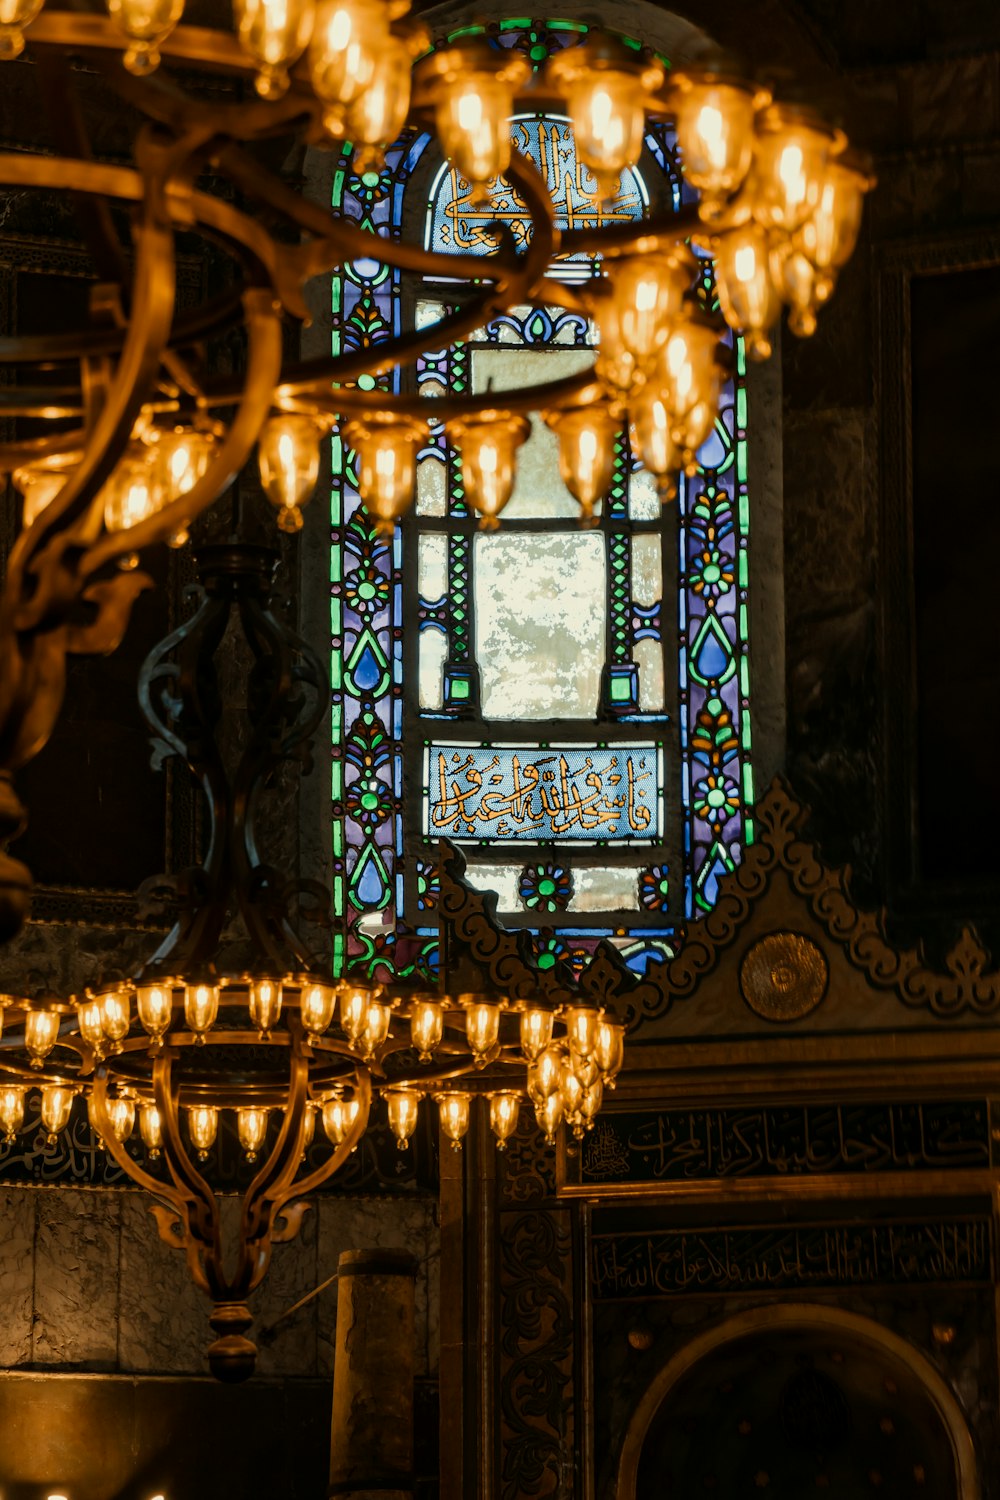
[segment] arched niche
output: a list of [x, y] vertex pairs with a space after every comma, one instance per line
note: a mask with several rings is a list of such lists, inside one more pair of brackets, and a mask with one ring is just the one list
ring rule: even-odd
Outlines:
[[688, 1500], [693, 1493], [726, 1497], [754, 1494], [792, 1500], [804, 1495], [887, 1494], [898, 1500], [981, 1500], [974, 1446], [962, 1410], [948, 1385], [928, 1359], [909, 1343], [869, 1319], [835, 1308], [788, 1304], [748, 1310], [707, 1331], [679, 1351], [659, 1372], [640, 1401], [627, 1430], [619, 1461], [616, 1500]]

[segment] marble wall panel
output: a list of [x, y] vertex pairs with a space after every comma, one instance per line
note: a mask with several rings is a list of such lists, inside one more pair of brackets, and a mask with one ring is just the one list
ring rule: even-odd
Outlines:
[[31, 1358], [34, 1269], [35, 1207], [36, 1194], [20, 1187], [0, 1189], [0, 1243], [3, 1247], [0, 1268], [0, 1367], [7, 1368], [28, 1362]]
[[81, 1366], [92, 1369], [114, 1369], [117, 1363], [120, 1205], [119, 1194], [54, 1188], [37, 1190], [36, 1207], [34, 1321], [32, 1359], [37, 1363]]
[[313, 1291], [322, 1278], [317, 1271], [318, 1216], [315, 1199], [303, 1218], [299, 1234], [291, 1243], [275, 1246], [266, 1279], [250, 1299], [249, 1305], [255, 1324], [248, 1334], [258, 1345], [258, 1372], [265, 1376], [285, 1375], [298, 1377], [315, 1374], [317, 1366], [317, 1331], [320, 1299], [316, 1298], [289, 1316], [283, 1316], [302, 1298]]
[[121, 1213], [119, 1366], [122, 1371], [163, 1374], [205, 1374], [204, 1350], [213, 1337], [208, 1321], [212, 1304], [192, 1282], [184, 1254], [161, 1241], [150, 1207], [152, 1201], [145, 1193], [122, 1191], [116, 1195], [121, 1199]]

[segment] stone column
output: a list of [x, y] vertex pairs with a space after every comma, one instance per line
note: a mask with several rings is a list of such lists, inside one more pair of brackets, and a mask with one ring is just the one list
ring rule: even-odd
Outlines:
[[414, 1295], [417, 1261], [407, 1251], [375, 1249], [344, 1252], [340, 1257], [333, 1400], [329, 1497], [333, 1500], [413, 1500], [413, 1466]]

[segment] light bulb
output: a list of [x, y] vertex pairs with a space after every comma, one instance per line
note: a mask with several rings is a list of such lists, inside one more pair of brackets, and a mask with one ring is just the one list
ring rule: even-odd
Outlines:
[[25, 1087], [21, 1085], [2, 1085], [0, 1089], [0, 1125], [3, 1129], [5, 1142], [12, 1145], [16, 1134], [23, 1126], [25, 1106]]
[[98, 1056], [102, 1055], [105, 1038], [101, 1003], [95, 999], [91, 999], [78, 1006], [78, 1026], [81, 1038], [90, 1045]]
[[451, 1142], [453, 1149], [460, 1149], [462, 1139], [469, 1129], [471, 1094], [460, 1092], [450, 1092], [437, 1095], [435, 1100], [438, 1104], [441, 1129]]
[[676, 496], [676, 474], [682, 466], [682, 453], [673, 438], [674, 423], [672, 414], [664, 399], [662, 390], [655, 385], [647, 383], [630, 403], [631, 431], [633, 446], [644, 468], [655, 477], [660, 498], [665, 501]]
[[530, 75], [530, 64], [514, 53], [496, 53], [483, 42], [469, 41], [441, 52], [428, 59], [423, 70], [435, 77], [436, 125], [443, 152], [472, 187], [475, 201], [488, 201], [487, 184], [506, 173], [510, 160], [511, 144], [509, 122], [517, 92]]
[[553, 1144], [555, 1140], [555, 1133], [562, 1120], [564, 1112], [564, 1101], [561, 1092], [557, 1089], [535, 1107], [536, 1120], [545, 1137], [548, 1144]]
[[131, 1135], [134, 1127], [135, 1117], [135, 1100], [125, 1096], [118, 1096], [107, 1101], [107, 1110], [111, 1123], [112, 1131], [117, 1141], [124, 1143]]
[[537, 1107], [550, 1095], [558, 1090], [562, 1058], [562, 1054], [557, 1047], [547, 1047], [529, 1068], [527, 1084], [529, 1097]]
[[753, 172], [750, 183], [754, 217], [763, 228], [793, 232], [803, 224], [819, 203], [826, 174], [827, 162], [838, 141], [832, 130], [807, 108], [774, 104], [757, 116]]
[[697, 450], [712, 431], [717, 413], [723, 372], [717, 361], [718, 335], [713, 327], [688, 318], [679, 322], [672, 331], [663, 350], [650, 389], [656, 392], [670, 416], [670, 437], [679, 449], [682, 463], [686, 469], [693, 469]]
[[319, 473], [322, 430], [310, 416], [292, 413], [279, 413], [268, 419], [258, 436], [258, 462], [262, 486], [269, 501], [278, 509], [278, 528], [288, 532], [300, 530], [303, 523], [301, 509], [310, 499], [315, 489]]
[[105, 993], [100, 999], [102, 1025], [105, 1037], [111, 1042], [113, 1051], [120, 1051], [122, 1043], [127, 1036], [130, 1028], [130, 998], [127, 990], [113, 990]]
[[370, 1000], [374, 998], [373, 992], [359, 985], [347, 982], [340, 991], [340, 1025], [352, 1046], [359, 1040], [365, 1028]]
[[303, 1121], [302, 1152], [303, 1158], [314, 1140], [317, 1109], [310, 1103], [306, 1103]]
[[269, 978], [252, 979], [248, 988], [248, 999], [250, 1019], [258, 1029], [262, 1039], [268, 1039], [280, 1016], [282, 1005], [282, 986], [280, 982]]
[[159, 1110], [155, 1104], [149, 1103], [143, 1103], [140, 1109], [139, 1123], [141, 1139], [148, 1152], [151, 1159], [155, 1159], [159, 1156], [163, 1143], [162, 1122]]
[[404, 128], [409, 110], [411, 91], [411, 70], [413, 58], [429, 46], [429, 35], [422, 26], [410, 24], [398, 34], [389, 34], [377, 54], [374, 73], [369, 84], [350, 104], [343, 126], [343, 134], [355, 144], [353, 171], [360, 176], [369, 171], [380, 171], [384, 165], [384, 150], [396, 140]]
[[469, 998], [465, 1003], [466, 1035], [477, 1067], [484, 1067], [491, 1051], [496, 1045], [499, 1032], [500, 1018], [500, 1007], [494, 1004]]
[[507, 1141], [517, 1128], [521, 1098], [519, 1094], [512, 1092], [501, 1092], [489, 1096], [490, 1126], [497, 1139], [498, 1149], [505, 1150]]
[[128, 531], [153, 515], [163, 507], [164, 495], [157, 476], [154, 456], [151, 449], [140, 443], [133, 443], [120, 460], [103, 487], [105, 526], [109, 532]]
[[316, 9], [308, 57], [310, 77], [316, 97], [329, 104], [348, 105], [370, 86], [376, 73], [378, 59], [388, 40], [388, 10], [381, 0], [322, 0]]
[[342, 1143], [349, 1130], [357, 1120], [360, 1104], [357, 1099], [346, 1100], [337, 1096], [324, 1102], [322, 1108], [322, 1117], [324, 1130], [332, 1144], [336, 1146]]
[[556, 433], [559, 443], [559, 467], [563, 482], [580, 505], [582, 525], [595, 523], [594, 505], [606, 495], [612, 480], [614, 460], [614, 444], [619, 425], [606, 406], [599, 404], [542, 414], [547, 425]]
[[409, 1140], [416, 1128], [418, 1121], [418, 1108], [421, 1096], [418, 1092], [402, 1089], [390, 1091], [386, 1094], [389, 1125], [397, 1140], [398, 1150], [407, 1149]]
[[570, 1057], [573, 1074], [582, 1088], [587, 1088], [597, 1081], [601, 1073], [593, 1053], [584, 1056], [571, 1052]]
[[767, 96], [741, 80], [725, 78], [710, 68], [671, 71], [669, 76], [670, 98], [684, 178], [703, 195], [702, 217], [711, 217], [711, 200], [725, 198], [736, 192], [747, 175], [753, 155], [755, 113]]
[[602, 1019], [599, 1025], [593, 1056], [604, 1079], [613, 1079], [621, 1069], [624, 1057], [624, 1029], [620, 1024]]
[[534, 1062], [550, 1043], [552, 1038], [554, 1017], [553, 1012], [535, 1007], [531, 1007], [522, 1011], [520, 1018], [520, 1045], [522, 1053], [530, 1062]]
[[442, 1007], [438, 1002], [428, 999], [414, 1001], [410, 1019], [411, 1039], [421, 1062], [430, 1061], [433, 1053], [442, 1040], [444, 1025], [444, 1015]]
[[788, 306], [788, 327], [798, 337], [812, 337], [817, 327], [817, 309], [827, 301], [833, 290], [835, 272], [819, 272], [806, 254], [788, 241], [772, 250], [770, 260], [770, 277], [780, 297]]
[[874, 186], [875, 180], [868, 169], [868, 161], [856, 152], [847, 152], [829, 160], [824, 174], [817, 205], [796, 236], [796, 242], [819, 272], [836, 272], [848, 261], [855, 247], [860, 229], [864, 195]]
[[559, 1093], [562, 1099], [563, 1113], [569, 1122], [573, 1123], [579, 1111], [579, 1106], [583, 1093], [583, 1087], [576, 1075], [570, 1059], [564, 1059], [560, 1072]]
[[674, 319], [681, 314], [684, 295], [691, 285], [695, 267], [694, 257], [685, 247], [669, 251], [655, 251], [618, 257], [606, 263], [607, 295], [595, 299], [595, 312], [601, 336], [595, 370], [604, 382], [628, 391], [634, 383], [635, 372], [645, 373], [666, 341]]
[[300, 1014], [303, 1026], [311, 1035], [318, 1036], [325, 1032], [331, 1025], [336, 1001], [336, 989], [331, 985], [323, 983], [308, 983], [303, 986], [300, 999]]
[[159, 983], [137, 984], [136, 993], [136, 1007], [140, 1023], [153, 1040], [159, 1042], [169, 1028], [172, 1019], [173, 995], [171, 986]]
[[162, 491], [164, 503], [178, 499], [190, 491], [206, 472], [217, 447], [216, 439], [210, 434], [190, 428], [179, 428], [160, 434], [153, 450], [157, 481]]
[[381, 536], [391, 536], [397, 521], [411, 505], [414, 495], [417, 451], [429, 436], [428, 424], [405, 416], [396, 417], [377, 413], [370, 417], [358, 418], [345, 423], [343, 430], [343, 442], [357, 454], [357, 488], [366, 509], [375, 522], [376, 533]]
[[587, 1006], [576, 1006], [567, 1008], [564, 1019], [569, 1047], [572, 1053], [581, 1057], [587, 1057], [592, 1054], [596, 1045], [601, 1013], [596, 1008]]
[[234, 17], [241, 46], [257, 62], [259, 70], [255, 82], [256, 91], [263, 98], [275, 99], [281, 97], [289, 86], [289, 69], [308, 45], [313, 25], [314, 7], [310, 0], [234, 0]]
[[616, 196], [622, 171], [638, 162], [644, 138], [646, 95], [661, 86], [664, 72], [660, 64], [642, 59], [610, 35], [593, 32], [582, 45], [565, 49], [551, 57], [546, 70], [546, 81], [565, 98], [572, 121], [578, 157], [596, 178], [599, 192], [606, 199]]
[[507, 412], [489, 412], [475, 419], [456, 419], [446, 425], [448, 441], [459, 450], [465, 498], [480, 514], [480, 530], [495, 530], [499, 524], [498, 517], [510, 498], [515, 483], [517, 451], [530, 434], [530, 424], [527, 419]]
[[601, 1080], [597, 1079], [584, 1089], [578, 1106], [579, 1112], [588, 1128], [599, 1111], [603, 1100], [603, 1086]]
[[48, 1144], [54, 1144], [58, 1134], [66, 1125], [69, 1119], [75, 1092], [73, 1088], [56, 1084], [51, 1084], [41, 1088], [41, 1120], [48, 1133]]
[[217, 1017], [219, 1004], [219, 985], [211, 983], [192, 983], [185, 986], [184, 997], [184, 1006], [185, 1020], [188, 1029], [195, 1033], [196, 1044], [204, 1044], [206, 1034], [212, 1027]]
[[361, 1038], [365, 1059], [370, 1060], [387, 1039], [391, 1018], [391, 1006], [380, 1001], [373, 1000], [368, 1005], [363, 1032]]
[[188, 1130], [191, 1140], [196, 1149], [199, 1159], [205, 1160], [215, 1141], [218, 1128], [218, 1110], [215, 1106], [201, 1105], [187, 1107]]
[[772, 345], [767, 334], [781, 313], [781, 300], [772, 278], [770, 249], [767, 235], [756, 225], [749, 223], [719, 236], [715, 255], [716, 285], [722, 314], [731, 327], [743, 333], [749, 355], [757, 360], [769, 357]]
[[106, 0], [109, 16], [129, 39], [131, 44], [123, 58], [125, 68], [137, 77], [154, 71], [160, 61], [159, 47], [181, 19], [183, 11], [183, 0]]
[[0, 62], [13, 60], [23, 52], [24, 42], [22, 32], [37, 16], [41, 8], [42, 0], [4, 0], [0, 7]]
[[244, 1107], [237, 1110], [237, 1128], [239, 1140], [248, 1162], [254, 1162], [266, 1137], [269, 1112], [266, 1108], [254, 1107]]
[[25, 1044], [33, 1068], [39, 1068], [54, 1046], [59, 1034], [60, 1018], [59, 1012], [33, 1009], [28, 1011], [25, 1020]]

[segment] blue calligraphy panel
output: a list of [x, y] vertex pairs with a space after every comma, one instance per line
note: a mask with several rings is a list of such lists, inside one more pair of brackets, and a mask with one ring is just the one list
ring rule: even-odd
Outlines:
[[445, 836], [455, 841], [493, 844], [536, 843], [638, 844], [659, 841], [663, 835], [663, 752], [655, 743], [630, 743], [626, 745], [573, 746], [430, 744], [424, 752], [424, 834], [431, 838]]

